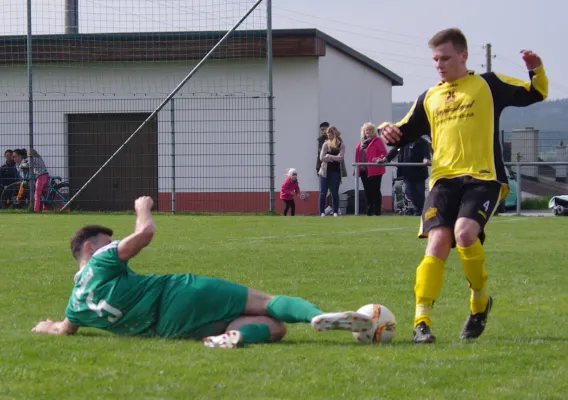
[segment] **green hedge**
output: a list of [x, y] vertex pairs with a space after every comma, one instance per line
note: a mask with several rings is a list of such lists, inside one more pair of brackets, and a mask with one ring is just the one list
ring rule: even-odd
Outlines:
[[541, 197], [529, 198], [522, 200], [521, 207], [524, 210], [537, 210], [548, 209], [548, 205], [550, 200], [552, 196], [544, 196], [546, 197]]

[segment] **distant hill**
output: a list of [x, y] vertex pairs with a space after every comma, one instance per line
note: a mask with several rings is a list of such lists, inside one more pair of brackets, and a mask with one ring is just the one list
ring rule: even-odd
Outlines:
[[[533, 127], [543, 132], [565, 132], [568, 136], [568, 99], [547, 101], [529, 106], [524, 108], [508, 107], [502, 114], [500, 124], [501, 130], [509, 131], [520, 128], [529, 127]], [[398, 103], [393, 103], [392, 112], [393, 121], [398, 121], [403, 117], [413, 104], [410, 102], [402, 102]]]

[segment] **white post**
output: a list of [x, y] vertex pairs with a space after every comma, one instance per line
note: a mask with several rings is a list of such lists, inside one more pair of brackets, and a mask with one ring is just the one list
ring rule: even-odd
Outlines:
[[355, 165], [355, 173], [354, 175], [355, 179], [355, 183], [354, 202], [355, 202], [354, 207], [354, 213], [357, 217], [358, 216], [360, 211], [359, 208], [359, 167]]

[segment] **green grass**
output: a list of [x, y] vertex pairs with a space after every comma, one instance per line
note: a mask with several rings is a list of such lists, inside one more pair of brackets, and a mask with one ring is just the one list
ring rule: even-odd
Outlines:
[[423, 253], [425, 242], [415, 238], [418, 220], [414, 217], [338, 218], [298, 217], [264, 217], [156, 216], [158, 233], [152, 245], [131, 263], [132, 268], [142, 273], [191, 272], [225, 277], [265, 291], [305, 297], [327, 310], [354, 309], [371, 302], [383, 303], [393, 311], [399, 323], [395, 341], [389, 345], [365, 346], [357, 343], [345, 332], [316, 333], [307, 325], [289, 325], [288, 335], [281, 343], [251, 346], [233, 351], [205, 348], [201, 343], [191, 341], [120, 338], [87, 328], [70, 337], [45, 336], [29, 333], [39, 319], [62, 317], [76, 268], [68, 250], [68, 238], [80, 225], [94, 222], [114, 226], [118, 238], [127, 234], [133, 227], [133, 215], [41, 215], [13, 214], [1, 216], [0, 278], [0, 398], [41, 399], [115, 398], [130, 399], [202, 399], [228, 398], [263, 399], [471, 399], [564, 398], [568, 392], [568, 314], [565, 309], [568, 301], [564, 235], [568, 228], [568, 218], [495, 217], [490, 226], [486, 247], [491, 292], [496, 302], [485, 333], [476, 343], [461, 343], [458, 335], [467, 313], [468, 291], [459, 261], [454, 253], [448, 263], [445, 284], [435, 309], [433, 331], [438, 337], [438, 344], [418, 346], [411, 344], [414, 271]]

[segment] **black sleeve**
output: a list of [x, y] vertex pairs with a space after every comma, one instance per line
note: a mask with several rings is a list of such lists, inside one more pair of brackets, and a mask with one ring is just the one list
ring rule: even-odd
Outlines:
[[489, 85], [495, 102], [499, 105], [501, 109], [509, 106], [524, 107], [542, 101], [547, 98], [548, 92], [548, 79], [542, 66], [529, 73], [530, 81], [525, 81], [502, 74], [493, 72], [482, 74], [483, 77]]
[[[395, 124], [402, 131], [402, 136], [398, 143], [386, 143], [389, 145], [401, 148], [408, 144], [413, 142], [422, 136], [430, 134], [430, 126], [425, 107], [424, 102], [427, 92], [427, 90], [417, 98], [413, 105], [404, 118]], [[386, 123], [379, 125], [380, 130]]]
[[432, 155], [431, 155], [429, 143], [423, 138], [422, 138], [417, 141], [417, 144], [419, 144], [421, 153], [422, 154], [422, 158], [425, 159], [431, 160], [432, 159]]
[[400, 148], [394, 147], [393, 147], [387, 155], [386, 158], [389, 163], [399, 154]]

